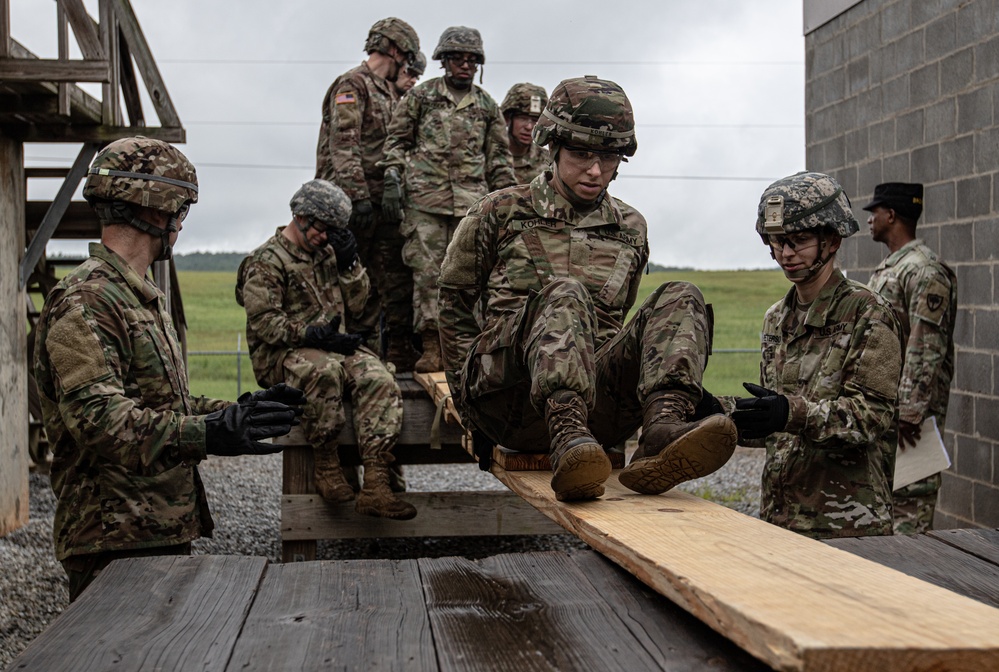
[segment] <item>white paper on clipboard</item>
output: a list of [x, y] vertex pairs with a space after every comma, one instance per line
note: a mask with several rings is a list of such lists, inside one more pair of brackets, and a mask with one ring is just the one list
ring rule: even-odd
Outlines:
[[930, 416], [921, 424], [921, 437], [915, 446], [910, 446], [903, 450], [899, 448], [896, 452], [896, 459], [893, 490], [897, 490], [929, 476], [948, 469], [951, 463], [938, 428], [935, 416]]

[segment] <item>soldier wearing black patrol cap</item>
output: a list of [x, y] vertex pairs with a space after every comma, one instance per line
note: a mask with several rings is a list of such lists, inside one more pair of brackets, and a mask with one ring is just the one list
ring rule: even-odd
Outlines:
[[[903, 367], [899, 388], [899, 451], [913, 446], [921, 436], [923, 423], [933, 415], [942, 434], [954, 365], [953, 334], [957, 305], [957, 283], [955, 273], [924, 242], [916, 237], [916, 224], [923, 209], [923, 184], [893, 182], [876, 185], [872, 200], [863, 209], [871, 212], [868, 220], [873, 241], [885, 244], [890, 253], [874, 272], [869, 285], [893, 305], [902, 327], [905, 346]], [[894, 491], [894, 532], [900, 534], [922, 533], [931, 529], [941, 475], [936, 474]]]

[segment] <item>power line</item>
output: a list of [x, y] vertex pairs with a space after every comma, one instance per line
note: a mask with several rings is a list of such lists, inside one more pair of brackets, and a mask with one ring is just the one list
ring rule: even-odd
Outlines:
[[[719, 129], [724, 128], [747, 129], [773, 129], [804, 128], [804, 124], [771, 124], [737, 123], [697, 124], [687, 123], [637, 123], [638, 128], [708, 128]], [[319, 121], [233, 121], [211, 120], [184, 121], [185, 126], [302, 126], [319, 127]]]
[[[574, 61], [514, 61], [490, 60], [488, 65], [521, 66], [534, 66], [543, 65], [564, 66], [568, 65], [587, 66], [711, 66], [733, 67], [740, 66], [759, 67], [788, 66], [804, 67], [804, 61]], [[356, 64], [358, 60], [294, 59], [177, 59], [162, 59], [157, 59], [159, 63], [210, 65], [343, 65]]]

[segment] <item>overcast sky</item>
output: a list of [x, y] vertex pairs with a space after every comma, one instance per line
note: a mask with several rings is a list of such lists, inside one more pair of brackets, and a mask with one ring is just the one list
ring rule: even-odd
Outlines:
[[[652, 261], [665, 265], [712, 269], [775, 267], [753, 228], [758, 197], [769, 182], [804, 168], [804, 45], [801, 0], [715, 0], [648, 2], [543, 1], [469, 2], [333, 2], [326, 0], [169, 0], [131, 0], [188, 136], [181, 148], [197, 168], [201, 191], [177, 244], [176, 251], [249, 251], [289, 220], [288, 200], [297, 188], [314, 175], [315, 148], [324, 92], [335, 77], [364, 60], [363, 44], [373, 22], [387, 16], [400, 16], [416, 29], [429, 58], [444, 27], [463, 24], [481, 30], [486, 54], [483, 87], [498, 103], [512, 84], [527, 80], [551, 90], [561, 79], [591, 74], [616, 81], [627, 91], [635, 110], [639, 148], [609, 191], [640, 210], [648, 219]], [[54, 0], [10, 0], [12, 36], [41, 57], [57, 55]], [[34, 144], [25, 147], [27, 166], [68, 166], [80, 146]], [[51, 198], [59, 184], [52, 180], [31, 180], [28, 198]], [[430, 61], [424, 80], [439, 75], [439, 63]], [[92, 17], [98, 17], [96, 0], [85, 0]], [[78, 249], [64, 243], [50, 246], [50, 251]], [[144, 111], [157, 124], [149, 104]]]

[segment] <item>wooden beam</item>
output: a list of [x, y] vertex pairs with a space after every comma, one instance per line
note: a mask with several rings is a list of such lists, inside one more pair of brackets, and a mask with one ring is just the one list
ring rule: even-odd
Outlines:
[[67, 124], [44, 124], [40, 123], [19, 127], [15, 124], [9, 124], [10, 132], [24, 142], [41, 142], [98, 143], [105, 144], [117, 139], [139, 135], [174, 143], [186, 143], [186, 130], [181, 127], [143, 127]]
[[108, 60], [91, 60], [29, 59], [3, 58], [0, 62], [0, 81], [11, 82], [100, 82], [105, 83], [110, 81], [109, 64]]
[[[60, 60], [66, 60], [70, 58], [68, 19], [63, 4], [60, 2], [57, 3], [57, 31], [58, 55]], [[65, 117], [69, 117], [71, 110], [71, 105], [69, 89], [71, 83], [65, 82], [58, 83], [57, 110], [58, 114]]]
[[98, 28], [105, 54], [111, 66], [109, 70], [109, 78], [102, 86], [102, 125], [122, 125], [118, 92], [119, 88], [118, 68], [119, 54], [117, 46], [119, 32], [117, 28], [117, 22], [111, 0], [98, 0], [99, 22]]
[[94, 23], [84, 6], [82, 0], [57, 0], [59, 9], [64, 12], [75, 35], [77, 43], [84, 58], [98, 60], [107, 60], [106, 53], [102, 47], [99, 35]]
[[404, 521], [374, 518], [355, 513], [353, 501], [340, 505], [330, 505], [315, 494], [281, 495], [281, 537], [283, 541], [326, 539], [467, 536], [496, 536], [554, 534], [565, 534], [564, 530], [517, 496], [507, 491], [456, 491], [452, 492], [405, 492], [398, 496], [415, 506], [419, 513], [415, 519]]
[[507, 472], [493, 467], [498, 478], [540, 510], [647, 584], [758, 658], [778, 669], [829, 672], [865, 669], [886, 672], [919, 669], [999, 670], [999, 610], [850, 554], [677, 490], [658, 496], [641, 496], [622, 487], [613, 473], [600, 500], [580, 503], [557, 503], [549, 484], [550, 476], [542, 472]]
[[[70, 201], [51, 239], [84, 239], [94, 240], [100, 237], [100, 224], [95, 214], [88, 204], [82, 201]], [[25, 206], [25, 227], [28, 232], [33, 232], [39, 229], [46, 214], [51, 206], [51, 202], [43, 201], [28, 201]], [[68, 168], [65, 172], [64, 178], [68, 173]]]
[[134, 66], [127, 42], [119, 29], [119, 41], [120, 63], [119, 73], [122, 93], [130, 126], [144, 127], [145, 123]]
[[76, 191], [88, 168], [90, 163], [100, 148], [98, 144], [88, 143], [82, 147], [69, 173], [64, 181], [37, 231], [31, 241], [20, 264], [19, 273], [19, 288], [23, 290], [31, 273], [44, 253], [45, 247], [56, 229], [69, 204], [71, 197]]
[[10, 42], [11, 35], [10, 28], [10, 11], [9, 0], [0, 0], [0, 59], [9, 57], [11, 55]]
[[34, 167], [25, 168], [25, 175], [26, 179], [37, 178], [65, 178], [69, 173], [70, 168], [56, 168]]
[[150, 97], [157, 116], [163, 126], [181, 126], [180, 119], [171, 100], [164, 81], [159, 71], [131, 4], [126, 0], [114, 0], [115, 12], [123, 35], [135, 60]]

